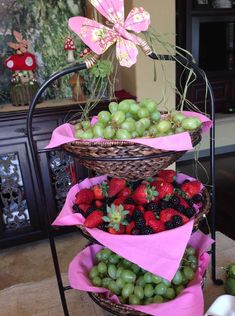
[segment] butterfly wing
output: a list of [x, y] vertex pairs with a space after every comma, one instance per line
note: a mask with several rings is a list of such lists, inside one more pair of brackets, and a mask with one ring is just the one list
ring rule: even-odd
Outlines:
[[111, 29], [93, 20], [87, 18], [81, 17], [73, 17], [69, 19], [69, 26], [71, 30], [75, 32], [88, 47], [98, 55], [103, 54], [110, 46], [116, 42], [117, 38], [117, 33]]
[[151, 23], [150, 14], [141, 7], [137, 8], [133, 8], [128, 15], [125, 21], [124, 26], [126, 30], [130, 30], [135, 32], [138, 33], [143, 31], [147, 31]]
[[128, 67], [128, 68], [135, 64], [137, 61], [138, 50], [135, 44], [132, 42], [123, 38], [124, 37], [119, 37], [117, 41], [116, 50], [117, 59], [119, 60], [121, 66]]
[[118, 22], [122, 24], [124, 24], [124, 0], [90, 0], [91, 4], [99, 11], [101, 15], [108, 19], [108, 20], [114, 24]]

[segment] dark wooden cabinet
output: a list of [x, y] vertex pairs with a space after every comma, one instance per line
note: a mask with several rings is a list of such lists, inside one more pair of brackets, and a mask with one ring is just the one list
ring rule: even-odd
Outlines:
[[[199, 5], [197, 1], [189, 0], [176, 0], [177, 16], [176, 15], [177, 26], [177, 44], [191, 52], [199, 66], [205, 71], [214, 91], [215, 97], [215, 112], [229, 112], [229, 109], [235, 109], [235, 95], [234, 91], [235, 79], [235, 8], [227, 9], [223, 9], [213, 8], [212, 5]], [[205, 108], [205, 84], [197, 80], [189, 90], [188, 97], [196, 106], [202, 110]]]

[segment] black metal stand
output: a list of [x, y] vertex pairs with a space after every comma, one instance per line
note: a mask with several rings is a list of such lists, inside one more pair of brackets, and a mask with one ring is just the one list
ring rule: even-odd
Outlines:
[[[32, 123], [34, 110], [40, 98], [49, 85], [59, 78], [74, 72], [86, 69], [86, 64], [79, 64], [63, 70], [54, 74], [41, 86], [30, 105], [27, 118], [27, 132], [33, 165], [38, 176], [37, 179], [41, 197], [44, 199], [44, 203], [46, 210], [45, 215], [47, 230], [56, 276], [60, 295], [64, 313], [65, 316], [69, 316], [67, 304], [65, 295], [65, 291], [71, 289], [71, 287], [63, 285], [57, 254], [54, 237], [54, 232], [51, 226], [52, 219], [51, 219], [48, 211], [47, 202], [45, 198], [43, 184], [38, 157], [38, 153], [50, 151], [52, 150], [37, 150], [33, 137]], [[208, 85], [209, 95], [211, 108], [210, 117], [213, 123], [210, 133], [210, 174], [211, 196], [211, 235], [214, 241], [216, 237], [215, 233], [216, 229], [215, 216], [215, 121], [214, 98], [213, 91], [209, 82]], [[192, 68], [204, 81], [206, 77], [204, 72], [198, 66], [188, 59], [181, 56], [177, 56], [177, 59], [185, 65]], [[218, 285], [222, 284], [221, 280], [216, 279], [216, 247], [214, 243], [212, 247], [212, 278], [214, 283]], [[158, 55], [152, 54], [148, 57], [158, 60], [166, 60], [170, 61], [173, 60], [172, 56], [166, 55]]]

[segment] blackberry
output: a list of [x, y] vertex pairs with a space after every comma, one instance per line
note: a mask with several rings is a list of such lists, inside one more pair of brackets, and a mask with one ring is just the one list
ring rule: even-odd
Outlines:
[[192, 199], [188, 199], [187, 201], [188, 205], [192, 207], [194, 204], [193, 200]]
[[176, 207], [177, 211], [178, 211], [183, 214], [185, 214], [185, 207], [183, 205], [179, 205]]
[[169, 221], [165, 222], [165, 227], [168, 231], [169, 230], [174, 228], [174, 223], [172, 221]]
[[133, 213], [132, 218], [134, 221], [138, 218], [141, 217], [139, 218], [143, 218], [143, 214], [140, 210], [136, 209]]
[[183, 223], [182, 217], [178, 215], [174, 215], [172, 218], [172, 220], [174, 227], [178, 227], [182, 225]]
[[132, 228], [131, 235], [140, 235], [141, 233], [139, 229], [135, 228], [133, 230]]
[[176, 196], [173, 196], [170, 201], [174, 206], [176, 206], [180, 204], [180, 198]]
[[130, 183], [129, 183], [131, 188], [133, 191], [137, 189], [137, 187], [141, 184], [142, 180], [136, 180], [138, 181], [134, 181]]
[[193, 196], [192, 201], [195, 203], [199, 203], [203, 201], [203, 199], [201, 195], [199, 194], [197, 194]]
[[75, 213], [79, 213], [83, 214], [83, 212], [79, 207], [77, 204], [74, 204], [72, 208], [73, 208], [73, 212]]
[[125, 218], [129, 224], [132, 220], [132, 216], [128, 214], [128, 216], [127, 214]]
[[158, 212], [162, 209], [160, 208], [159, 208], [158, 204], [154, 202], [150, 202], [152, 203], [146, 204], [146, 210], [156, 212]]
[[135, 227], [138, 229], [142, 230], [146, 225], [145, 219], [142, 217], [138, 217], [135, 221]]
[[89, 208], [88, 208], [84, 215], [85, 219], [86, 218], [92, 213], [93, 213], [93, 211], [97, 209], [96, 207], [92, 206]]
[[153, 234], [155, 233], [153, 229], [149, 226], [148, 226], [144, 227], [144, 228], [141, 232], [142, 235], [146, 235]]
[[163, 200], [162, 199], [159, 203], [159, 205], [161, 209], [162, 210], [168, 208], [168, 203], [170, 202]]
[[101, 230], [106, 232], [107, 230], [108, 232], [108, 228], [106, 223], [100, 223], [102, 224], [98, 225], [98, 228], [101, 229]]
[[189, 208], [185, 209], [185, 215], [189, 218], [193, 217], [196, 213], [196, 211], [192, 208]]
[[126, 204], [131, 204], [136, 205], [136, 203], [131, 197], [127, 197], [124, 202]]
[[104, 202], [106, 205], [107, 207], [107, 205], [110, 206], [116, 198], [117, 197], [106, 197], [104, 201]]

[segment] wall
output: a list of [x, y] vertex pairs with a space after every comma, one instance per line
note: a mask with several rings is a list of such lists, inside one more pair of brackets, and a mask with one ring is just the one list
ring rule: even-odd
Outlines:
[[[163, 75], [160, 62], [156, 62], [157, 70], [157, 82], [153, 82], [154, 72], [154, 62], [149, 58], [147, 58], [139, 49], [138, 63], [130, 69], [122, 68], [121, 72], [122, 88], [137, 96], [138, 99], [149, 97], [160, 101], [162, 98], [163, 89], [167, 86], [163, 79]], [[168, 35], [164, 38], [174, 44], [175, 38], [175, 1], [171, 0], [147, 0], [143, 1], [139, 0], [125, 0], [126, 10], [127, 14], [133, 6], [137, 7], [142, 6], [150, 13], [151, 17], [152, 27], [156, 29], [160, 33]], [[164, 62], [165, 71], [168, 79], [173, 87], [175, 84], [175, 66], [174, 62]], [[166, 94], [167, 104], [161, 104], [162, 109], [166, 107], [173, 108], [175, 105], [175, 93], [168, 85]], [[159, 54], [167, 52], [162, 49], [158, 49]]]

